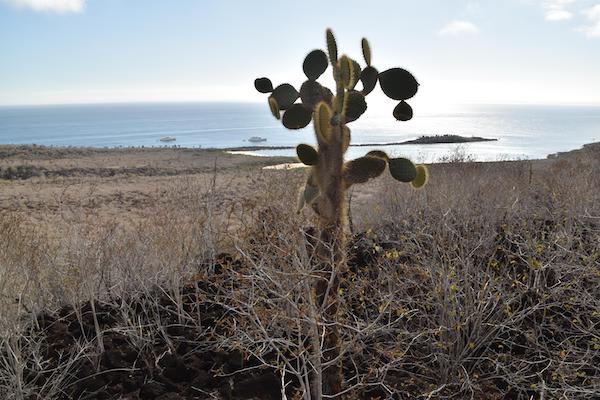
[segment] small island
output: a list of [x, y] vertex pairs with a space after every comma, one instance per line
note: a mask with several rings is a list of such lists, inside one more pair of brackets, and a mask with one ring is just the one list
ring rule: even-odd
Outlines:
[[493, 138], [486, 138], [473, 136], [469, 137], [451, 134], [446, 134], [442, 135], [438, 135], [426, 136], [425, 135], [413, 140], [405, 141], [398, 144], [437, 144], [460, 143], [483, 142], [492, 141], [496, 141], [499, 139]]
[[[350, 147], [361, 147], [384, 146], [408, 145], [413, 144], [441, 144], [464, 143], [481, 142], [496, 141], [499, 139], [493, 138], [486, 138], [473, 136], [469, 137], [451, 134], [446, 134], [442, 135], [423, 135], [416, 139], [399, 142], [375, 143], [364, 143], [350, 144]], [[225, 151], [249, 151], [272, 150], [287, 150], [294, 149], [294, 146], [243, 146], [241, 147], [234, 147], [221, 149]]]

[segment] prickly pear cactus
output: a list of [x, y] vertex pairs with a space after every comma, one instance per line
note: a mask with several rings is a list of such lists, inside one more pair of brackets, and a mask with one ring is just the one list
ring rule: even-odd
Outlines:
[[[417, 189], [422, 188], [427, 182], [428, 175], [426, 166], [415, 166], [410, 160], [403, 158], [390, 158], [382, 151], [371, 152], [356, 160], [344, 162], [343, 157], [350, 143], [350, 130], [346, 125], [359, 119], [367, 109], [366, 97], [374, 90], [378, 81], [384, 94], [391, 99], [399, 101], [393, 112], [393, 117], [399, 121], [407, 121], [413, 118], [413, 111], [407, 101], [417, 93], [419, 84], [411, 73], [401, 68], [393, 68], [380, 72], [372, 65], [372, 52], [368, 39], [362, 39], [361, 44], [365, 65], [363, 69], [358, 62], [344, 54], [338, 58], [337, 42], [331, 30], [326, 31], [327, 52], [318, 49], [312, 51], [305, 57], [302, 67], [307, 79], [301, 86], [299, 92], [290, 84], [285, 83], [275, 87], [267, 77], [255, 79], [255, 87], [259, 92], [269, 94], [268, 103], [272, 113], [287, 129], [303, 129], [313, 122], [319, 149], [304, 144], [298, 145], [297, 152], [300, 161], [311, 167], [307, 181], [315, 181], [318, 191], [302, 189], [299, 196], [309, 196], [298, 202], [302, 205], [311, 205], [326, 224], [338, 224], [345, 211], [339, 201], [343, 196], [326, 186], [334, 183], [343, 192], [354, 184], [363, 183], [382, 174], [387, 165], [392, 177]], [[316, 81], [325, 73], [330, 64], [336, 84], [335, 93]]]
[[[315, 296], [323, 311], [323, 320], [333, 323], [324, 325], [325, 333], [323, 365], [330, 365], [323, 373], [322, 387], [310, 387], [314, 398], [321, 398], [321, 394], [334, 395], [342, 391], [341, 364], [332, 362], [340, 357], [340, 339], [336, 324], [338, 294], [340, 274], [345, 268], [345, 248], [346, 240], [344, 226], [346, 221], [345, 194], [352, 185], [366, 182], [381, 175], [387, 168], [391, 176], [399, 182], [408, 183], [415, 189], [423, 188], [429, 176], [425, 165], [416, 166], [407, 158], [390, 158], [385, 152], [378, 150], [369, 152], [365, 156], [346, 162], [343, 157], [350, 144], [351, 132], [347, 125], [361, 117], [367, 109], [366, 97], [374, 90], [378, 81], [384, 95], [398, 102], [392, 114], [399, 121], [409, 121], [413, 116], [413, 111], [407, 101], [417, 93], [419, 84], [411, 73], [401, 68], [393, 68], [380, 72], [372, 65], [372, 51], [367, 39], [362, 39], [361, 46], [365, 64], [364, 68], [355, 60], [344, 54], [338, 57], [337, 41], [330, 28], [326, 32], [327, 51], [313, 50], [305, 58], [302, 67], [307, 79], [300, 87], [299, 93], [292, 85], [285, 83], [275, 87], [267, 77], [255, 79], [255, 88], [262, 93], [269, 94], [268, 105], [274, 117], [281, 120], [287, 129], [302, 129], [313, 123], [318, 149], [306, 144], [297, 145], [297, 154], [300, 161], [310, 167], [304, 188], [300, 192], [298, 204], [299, 211], [307, 204], [318, 214], [319, 228], [319, 240], [314, 249], [324, 275], [315, 282]], [[336, 85], [334, 92], [317, 81], [330, 66]]]

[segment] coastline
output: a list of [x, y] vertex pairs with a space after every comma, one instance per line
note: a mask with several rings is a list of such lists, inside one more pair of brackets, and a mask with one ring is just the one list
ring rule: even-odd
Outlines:
[[[222, 149], [202, 149], [171, 147], [143, 148], [102, 148], [50, 147], [30, 145], [0, 145], [0, 211], [19, 210], [39, 213], [42, 218], [68, 203], [81, 208], [83, 203], [94, 205], [95, 210], [99, 205], [111, 214], [144, 214], [154, 205], [162, 203], [167, 188], [173, 185], [188, 185], [188, 181], [202, 181], [204, 185], [217, 180], [227, 186], [226, 199], [251, 198], [256, 180], [269, 180], [276, 174], [290, 174], [291, 184], [294, 188], [302, 183], [304, 172], [287, 168], [297, 163], [296, 157], [272, 157], [232, 154]], [[431, 168], [442, 170], [455, 165], [476, 165], [494, 169], [522, 165], [525, 169], [543, 170], [554, 163], [584, 157], [600, 158], [600, 141], [566, 152], [549, 155], [545, 158], [507, 161], [483, 162], [456, 159], [430, 165]]]
[[[497, 138], [469, 137], [452, 135], [444, 135], [442, 136], [422, 136], [418, 138], [399, 142], [367, 143], [362, 143], [350, 144], [349, 147], [384, 147], [404, 145], [411, 145], [418, 144], [422, 145], [441, 144], [454, 144], [471, 143], [499, 141]], [[272, 150], [291, 150], [295, 149], [295, 146], [240, 146], [236, 147], [223, 148], [226, 151], [249, 151]], [[447, 136], [454, 136], [448, 139]]]

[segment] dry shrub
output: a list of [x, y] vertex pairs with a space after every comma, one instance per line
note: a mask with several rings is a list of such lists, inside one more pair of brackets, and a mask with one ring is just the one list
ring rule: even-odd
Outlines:
[[[351, 243], [349, 269], [342, 274], [339, 328], [343, 339], [344, 370], [348, 389], [344, 398], [355, 398], [363, 391], [379, 397], [468, 398], [597, 398], [600, 393], [600, 288], [600, 163], [596, 155], [584, 154], [557, 162], [455, 163], [431, 166], [431, 183], [418, 193], [383, 182], [379, 196], [356, 214], [367, 231], [357, 235]], [[156, 287], [178, 302], [179, 287], [193, 276], [215, 276], [220, 284], [217, 293], [206, 293], [205, 301], [224, 306], [228, 314], [200, 345], [240, 351], [285, 374], [283, 380], [293, 383], [298, 395], [318, 376], [323, 324], [312, 300], [312, 282], [320, 273], [306, 247], [306, 232], [312, 221], [293, 209], [301, 176], [295, 172], [260, 173], [249, 178], [257, 196], [225, 202], [218, 200], [235, 193], [236, 182], [197, 182], [192, 179], [168, 191], [169, 195], [140, 222], [105, 220], [94, 214], [73, 217], [68, 224], [46, 227], [33, 225], [26, 216], [13, 213], [0, 214], [0, 328], [0, 394], [7, 398], [25, 398], [28, 393], [46, 398], [60, 398], [59, 385], [41, 387], [23, 379], [25, 365], [39, 358], [39, 337], [24, 313], [89, 299], [115, 303], [123, 294], [147, 298]], [[119, 328], [140, 348], [150, 346], [156, 336], [168, 337], [158, 315], [153, 322], [131, 322]], [[55, 373], [55, 382], [68, 382], [74, 360], [98, 352], [99, 340], [82, 343]], [[198, 319], [181, 311], [181, 324], [196, 326]], [[231, 254], [227, 264], [217, 255], [226, 249]]]

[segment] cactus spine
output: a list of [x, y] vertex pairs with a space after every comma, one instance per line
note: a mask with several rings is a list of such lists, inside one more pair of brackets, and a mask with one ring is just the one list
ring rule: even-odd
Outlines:
[[[366, 97], [375, 87], [379, 80], [382, 91], [389, 97], [400, 101], [392, 114], [399, 121], [409, 121], [413, 115], [412, 109], [406, 101], [416, 94], [419, 84], [411, 73], [401, 68], [392, 68], [380, 73], [372, 65], [372, 52], [368, 40], [362, 39], [361, 46], [366, 66], [363, 70], [358, 62], [345, 55], [338, 59], [337, 43], [332, 31], [327, 28], [326, 35], [327, 53], [321, 50], [314, 50], [307, 55], [302, 66], [308, 80], [303, 83], [299, 93], [289, 83], [274, 87], [268, 78], [260, 78], [255, 81], [255, 86], [260, 93], [270, 93], [269, 106], [274, 116], [279, 119], [280, 110], [284, 112], [282, 119], [287, 129], [300, 129], [313, 122], [318, 149], [302, 144], [296, 148], [300, 161], [311, 167], [305, 185], [299, 195], [298, 210], [308, 205], [317, 213], [318, 239], [314, 249], [322, 274], [314, 283], [314, 295], [320, 308], [325, 330], [321, 365], [329, 365], [323, 372], [322, 386], [311, 381], [311, 398], [320, 399], [324, 395], [334, 396], [342, 391], [342, 373], [340, 355], [340, 339], [337, 325], [338, 307], [338, 292], [341, 276], [345, 272], [346, 236], [346, 190], [353, 185], [366, 182], [381, 175], [388, 166], [392, 177], [400, 182], [409, 183], [415, 188], [421, 188], [426, 184], [428, 176], [427, 169], [424, 165], [415, 166], [410, 160], [403, 158], [391, 158], [381, 150], [372, 151], [358, 159], [345, 162], [344, 155], [350, 144], [350, 129], [345, 125], [358, 119], [367, 109]], [[327, 57], [336, 83], [335, 95], [316, 81], [327, 69]], [[358, 82], [362, 82], [362, 90], [354, 90]]]

